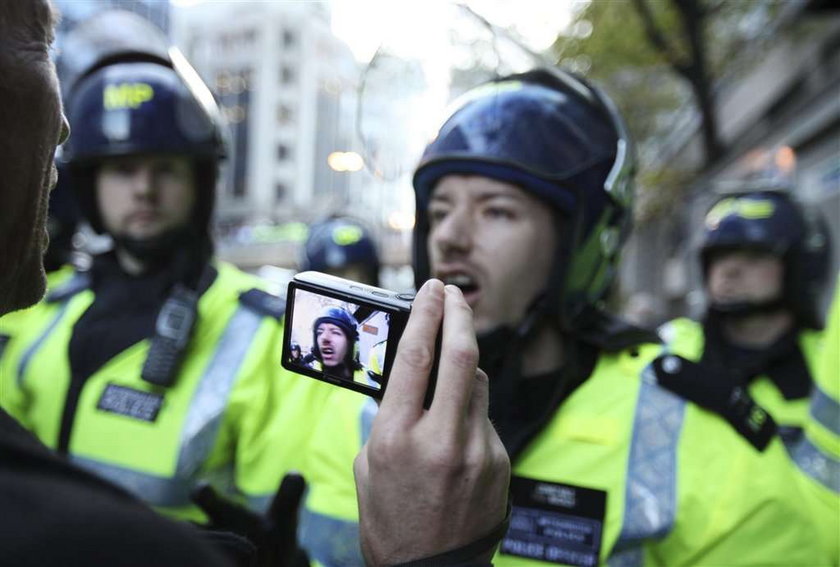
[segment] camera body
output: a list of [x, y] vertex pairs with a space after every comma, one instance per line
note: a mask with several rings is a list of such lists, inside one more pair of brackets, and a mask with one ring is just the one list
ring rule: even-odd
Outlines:
[[[381, 399], [387, 384], [399, 340], [406, 326], [414, 296], [410, 294], [398, 293], [317, 272], [308, 271], [297, 274], [288, 286], [282, 354], [282, 366], [288, 370]], [[436, 369], [432, 373], [426, 406], [431, 400]]]

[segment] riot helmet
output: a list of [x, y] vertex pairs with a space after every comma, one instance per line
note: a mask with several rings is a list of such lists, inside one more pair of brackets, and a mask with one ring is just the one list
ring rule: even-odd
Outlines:
[[318, 361], [323, 361], [322, 354], [318, 342], [318, 327], [324, 323], [328, 323], [337, 326], [345, 336], [347, 340], [347, 346], [343, 361], [344, 365], [351, 373], [361, 367], [358, 361], [358, 341], [359, 337], [356, 320], [349, 312], [342, 308], [338, 307], [326, 307], [315, 320], [312, 325], [313, 341], [312, 353]]
[[447, 174], [478, 175], [517, 185], [549, 205], [558, 217], [558, 244], [551, 274], [544, 293], [533, 306], [525, 321], [547, 316], [567, 332], [576, 332], [586, 312], [596, 308], [608, 293], [616, 273], [619, 249], [630, 229], [635, 162], [627, 130], [610, 100], [600, 91], [574, 75], [557, 70], [539, 69], [525, 73], [502, 77], [467, 92], [453, 104], [454, 110], [426, 149], [414, 176], [417, 218], [414, 236], [415, 283], [419, 286], [431, 275], [426, 241], [429, 233], [428, 204], [437, 182]]
[[732, 250], [755, 250], [768, 253], [779, 258], [784, 266], [782, 297], [764, 302], [739, 302], [735, 304], [717, 304], [711, 299], [708, 306], [710, 313], [744, 315], [786, 307], [791, 310], [802, 327], [822, 328], [819, 299], [828, 281], [829, 271], [830, 240], [824, 220], [811, 211], [806, 211], [786, 190], [776, 189], [755, 189], [724, 195], [712, 205], [705, 216], [703, 233], [699, 253], [704, 280], [708, 284], [708, 271], [715, 254]]
[[368, 229], [359, 221], [346, 217], [333, 216], [311, 225], [308, 236], [303, 248], [301, 269], [332, 273], [336, 275], [346, 275], [347, 268], [358, 267], [367, 284], [379, 286], [380, 263], [376, 245]]
[[[129, 45], [122, 49], [103, 49], [102, 58], [88, 57], [90, 62], [86, 70], [78, 70], [75, 82], [68, 88], [66, 114], [73, 130], [73, 137], [65, 146], [64, 155], [83, 214], [97, 232], [105, 232], [95, 194], [95, 178], [97, 169], [105, 159], [113, 157], [148, 156], [174, 156], [187, 158], [193, 166], [196, 196], [190, 231], [210, 247], [210, 225], [220, 158], [224, 156], [220, 112], [209, 90], [177, 49], [155, 45], [146, 46]], [[148, 249], [167, 249], [167, 243], [165, 237], [159, 242], [124, 242], [141, 254]]]

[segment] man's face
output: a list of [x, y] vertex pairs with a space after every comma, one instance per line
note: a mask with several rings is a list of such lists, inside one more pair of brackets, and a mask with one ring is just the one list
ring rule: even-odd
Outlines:
[[551, 208], [515, 185], [479, 176], [447, 175], [435, 187], [428, 210], [430, 229], [427, 243], [433, 277], [459, 286], [474, 313], [476, 332], [482, 334], [504, 325], [514, 327], [521, 321], [528, 307], [547, 284], [555, 252], [555, 219]]
[[746, 250], [734, 250], [714, 254], [710, 261], [708, 271], [708, 292], [713, 302], [720, 304], [773, 301], [781, 296], [783, 285], [784, 266], [781, 259], [774, 255], [766, 252]]
[[325, 366], [331, 367], [340, 365], [344, 362], [348, 347], [348, 338], [340, 327], [332, 323], [324, 322], [319, 324], [316, 330], [316, 338], [322, 361]]
[[43, 296], [45, 285], [42, 257], [48, 243], [46, 223], [49, 194], [57, 179], [54, 161], [56, 147], [68, 137], [69, 128], [63, 114], [54, 66], [49, 56], [53, 30], [53, 16], [51, 7], [47, 0], [4, 0], [0, 5], [0, 127], [0, 314], [31, 305]]
[[190, 220], [196, 199], [193, 170], [188, 158], [169, 156], [147, 156], [114, 158], [105, 160], [97, 171], [97, 202], [104, 227], [110, 234], [143, 240], [156, 237], [170, 230], [187, 224]]

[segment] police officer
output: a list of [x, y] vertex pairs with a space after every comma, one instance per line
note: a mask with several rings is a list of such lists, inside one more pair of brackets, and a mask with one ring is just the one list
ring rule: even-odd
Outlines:
[[807, 401], [813, 385], [812, 371], [820, 351], [822, 320], [818, 302], [825, 288], [828, 272], [828, 236], [818, 219], [809, 218], [788, 192], [754, 189], [721, 197], [706, 214], [699, 253], [708, 305], [703, 321], [696, 322], [682, 317], [662, 326], [661, 333], [671, 352], [699, 365], [710, 388], [726, 389], [728, 385], [744, 386], [756, 403], [769, 412], [785, 437], [798, 436], [807, 412]]
[[370, 232], [358, 221], [349, 217], [333, 216], [310, 225], [308, 236], [303, 248], [302, 259], [300, 264], [301, 270], [314, 270], [374, 286], [379, 286], [380, 263], [376, 245]]
[[[497, 565], [825, 564], [830, 552], [815, 543], [809, 510], [801, 504], [798, 475], [777, 436], [759, 449], [721, 415], [703, 409], [662, 386], [675, 366], [652, 334], [623, 324], [601, 309], [615, 274], [620, 245], [629, 229], [635, 164], [627, 133], [611, 102], [598, 90], [574, 76], [557, 71], [539, 70], [498, 79], [466, 93], [428, 147], [414, 176], [417, 217], [414, 245], [415, 278], [418, 285], [431, 276], [460, 287], [471, 308], [479, 337], [480, 365], [490, 376], [490, 415], [511, 458], [513, 514], [510, 528], [495, 559]], [[324, 565], [359, 565], [352, 480], [348, 463], [368, 434], [376, 405], [362, 399], [352, 400], [347, 395], [327, 411], [314, 437], [310, 466], [310, 486], [300, 534], [311, 558]]]
[[210, 483], [258, 508], [266, 507], [286, 469], [300, 467], [298, 460], [308, 434], [300, 424], [301, 415], [313, 415], [329, 388], [280, 372], [283, 302], [262, 290], [262, 282], [214, 259], [210, 229], [219, 161], [224, 151], [216, 106], [209, 91], [179, 53], [165, 50], [117, 53], [93, 64], [71, 88], [66, 112], [75, 134], [63, 150], [82, 213], [94, 229], [113, 238], [113, 250], [94, 259], [91, 271], [78, 273], [52, 290], [32, 316], [39, 320], [11, 340], [2, 364], [13, 391], [3, 400], [11, 412], [46, 444], [82, 466], [120, 485], [155, 507], [174, 516], [201, 520], [203, 515], [189, 498], [199, 484]]

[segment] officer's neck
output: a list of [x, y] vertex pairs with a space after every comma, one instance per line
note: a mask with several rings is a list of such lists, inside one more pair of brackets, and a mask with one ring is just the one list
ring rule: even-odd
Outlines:
[[745, 316], [731, 317], [725, 317], [722, 324], [725, 339], [736, 346], [751, 348], [757, 348], [768, 347], [776, 342], [794, 326], [794, 318], [788, 310], [783, 309], [774, 312], [753, 314]]
[[562, 368], [564, 360], [563, 343], [561, 334], [553, 326], [544, 325], [536, 331], [533, 337], [528, 339], [527, 345], [523, 351], [523, 360], [522, 365], [523, 377], [531, 377], [544, 375]]
[[144, 262], [123, 248], [117, 248], [115, 252], [117, 260], [122, 270], [126, 273], [132, 276], [138, 276], [144, 274], [148, 269], [148, 263]]

